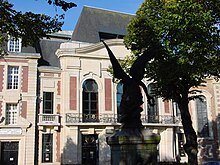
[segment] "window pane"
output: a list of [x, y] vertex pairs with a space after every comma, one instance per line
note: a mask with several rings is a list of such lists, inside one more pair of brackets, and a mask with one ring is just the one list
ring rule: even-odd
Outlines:
[[89, 109], [89, 102], [88, 101], [84, 101], [83, 107], [85, 108], [83, 109]]
[[17, 104], [6, 104], [6, 117], [5, 124], [10, 125], [16, 124], [17, 122]]
[[97, 84], [94, 80], [90, 79], [88, 80], [86, 80], [83, 84], [83, 91], [86, 92], [98, 92], [98, 88]]
[[47, 101], [45, 101], [45, 109], [52, 109], [52, 107], [51, 102]]
[[203, 96], [199, 97], [201, 98], [196, 99], [196, 105], [197, 113], [198, 129], [198, 136], [201, 137], [208, 137], [209, 135], [208, 117], [207, 111], [207, 107], [206, 98]]
[[53, 93], [51, 92], [45, 92], [45, 100], [51, 100]]
[[[94, 80], [90, 79], [88, 80], [86, 80], [83, 84], [83, 114], [87, 114], [87, 116], [88, 114], [90, 118], [91, 117], [90, 114], [98, 114], [98, 86], [96, 82]], [[93, 116], [93, 120], [87, 120], [86, 116], [84, 115], [84, 119], [83, 120], [88, 122], [89, 121], [95, 121], [97, 120], [96, 116], [95, 119]]]
[[83, 99], [85, 100], [89, 100], [89, 94], [85, 92], [83, 92]]
[[120, 83], [118, 84], [117, 85], [117, 112], [119, 115], [120, 111], [120, 106], [123, 93], [123, 85], [124, 84]]
[[95, 109], [91, 109], [91, 112], [89, 113], [93, 114], [97, 114], [96, 107]]
[[54, 95], [53, 97], [53, 92], [43, 92], [43, 113], [48, 114], [53, 114], [53, 99]]
[[8, 76], [7, 83], [7, 89], [18, 89], [19, 74], [19, 67], [17, 66], [9, 66], [8, 69], [8, 74], [7, 78]]
[[96, 102], [97, 98], [97, 93], [91, 93], [91, 100], [95, 100]]
[[42, 134], [42, 162], [52, 162], [53, 154], [53, 134]]
[[148, 122], [151, 123], [158, 123], [159, 121], [159, 111], [158, 98], [154, 96], [155, 84], [152, 83], [148, 85], [148, 94], [152, 97], [154, 98], [155, 104], [155, 105], [146, 104], [148, 105]]
[[8, 43], [8, 51], [13, 52], [20, 52], [21, 50], [21, 39], [15, 39], [14, 37], [10, 37]]
[[97, 104], [96, 102], [92, 102], [91, 105], [91, 109], [95, 109], [96, 111], [97, 107], [96, 108]]

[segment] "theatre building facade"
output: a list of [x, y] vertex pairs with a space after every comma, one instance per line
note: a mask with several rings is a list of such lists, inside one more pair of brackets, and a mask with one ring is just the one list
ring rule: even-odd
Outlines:
[[[110, 64], [106, 50], [101, 42], [95, 44], [87, 45], [79, 47], [75, 42], [62, 43], [56, 54], [60, 61], [60, 67], [51, 67], [45, 66], [39, 67], [40, 87], [40, 95], [42, 100], [40, 104], [39, 124], [39, 165], [48, 162], [60, 164], [94, 164], [99, 165], [111, 164], [111, 154], [110, 149], [106, 142], [106, 138], [119, 129], [120, 125], [118, 121], [120, 100], [122, 93], [122, 84], [113, 83], [112, 76], [108, 71]], [[161, 135], [161, 140], [158, 146], [158, 161], [163, 162], [175, 162], [179, 160], [182, 162], [187, 162], [187, 156], [183, 150], [184, 134], [181, 123], [180, 113], [175, 102], [169, 101], [165, 101], [161, 98], [155, 98], [156, 102], [156, 106], [151, 106], [147, 104], [147, 99], [144, 95], [143, 111], [140, 115], [145, 128]], [[189, 105], [194, 127], [198, 135], [199, 151], [198, 158], [200, 162], [212, 160], [218, 160], [219, 156], [218, 151], [219, 150], [218, 139], [219, 133], [217, 125], [218, 119], [217, 115], [219, 111], [218, 106], [220, 104], [215, 97], [219, 97], [220, 84], [212, 79], [207, 79], [206, 87], [200, 88], [202, 101], [198, 99], [191, 101]], [[118, 59], [124, 58], [129, 52], [124, 46], [122, 39], [105, 40]], [[144, 81], [149, 91], [152, 86], [152, 82]]]
[[[114, 82], [113, 78], [108, 69], [111, 64], [106, 49], [100, 41], [104, 39], [117, 58], [122, 59], [131, 53], [125, 48], [122, 37], [126, 34], [126, 27], [133, 15], [89, 7], [84, 7], [73, 33], [62, 33], [50, 34], [50, 39], [43, 38], [36, 49], [25, 48], [22, 52], [22, 47], [18, 46], [20, 42], [12, 38], [8, 46], [9, 53], [0, 57], [0, 164], [11, 165], [111, 165], [111, 153], [110, 148], [106, 142], [106, 137], [110, 136], [121, 127], [118, 118], [120, 111], [119, 106], [123, 92], [123, 84]], [[143, 91], [143, 110], [141, 114], [142, 125], [148, 130], [161, 135], [161, 139], [158, 148], [158, 162], [187, 162], [187, 156], [183, 149], [185, 139], [179, 110], [177, 104], [171, 100], [167, 101], [153, 96], [156, 104], [152, 106], [147, 103], [147, 99]], [[199, 162], [214, 161], [219, 161], [220, 119], [220, 83], [209, 77], [203, 87], [199, 88], [202, 92], [197, 94], [202, 98], [190, 101], [189, 106], [194, 128], [198, 137], [199, 150], [198, 157]], [[150, 95], [154, 84], [146, 80], [142, 80], [148, 88]]]
[[[40, 107], [39, 122], [39, 156], [41, 162], [49, 162], [67, 164], [110, 164], [111, 154], [110, 149], [106, 142], [106, 137], [111, 135], [121, 126], [118, 121], [119, 111], [118, 107], [122, 93], [122, 84], [113, 83], [111, 74], [107, 71], [110, 65], [110, 63], [107, 52], [102, 43], [92, 44], [92, 45], [79, 48], [76, 48], [76, 44], [70, 42], [61, 44], [60, 48], [56, 53], [60, 61], [60, 68], [50, 67], [45, 66], [39, 67], [40, 87], [40, 95], [42, 99]], [[150, 108], [144, 95], [144, 100], [142, 116], [142, 121], [146, 129], [150, 129], [156, 133], [161, 134], [161, 142], [158, 149], [158, 156], [161, 155], [160, 159], [167, 159], [173, 161], [175, 160], [174, 155], [181, 152], [178, 140], [183, 140], [181, 122], [180, 118], [177, 113], [172, 110], [173, 106], [171, 102], [165, 102], [161, 99], [157, 99], [157, 105]], [[118, 58], [123, 58], [130, 52], [124, 47], [123, 40], [119, 39], [106, 40], [106, 42]], [[150, 82], [145, 82], [148, 87]]]

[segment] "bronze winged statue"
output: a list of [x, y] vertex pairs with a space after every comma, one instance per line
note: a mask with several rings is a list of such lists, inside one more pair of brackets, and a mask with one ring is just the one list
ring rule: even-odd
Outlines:
[[158, 52], [158, 47], [155, 47], [144, 51], [143, 54], [138, 57], [135, 61], [130, 69], [129, 75], [126, 74], [120, 65], [113, 53], [108, 46], [104, 41], [102, 41], [106, 48], [112, 65], [114, 77], [120, 80], [123, 84], [123, 92], [122, 99], [120, 105], [120, 117], [119, 119], [122, 124], [121, 129], [134, 128], [142, 129], [143, 127], [141, 120], [141, 111], [143, 111], [142, 107], [141, 107], [143, 103], [143, 98], [141, 90], [140, 86], [141, 87], [142, 87], [147, 97], [148, 103], [152, 105], [154, 105], [154, 100], [148, 93], [147, 88], [143, 82], [141, 81], [144, 77], [145, 66], [146, 62], [147, 62], [153, 59]]

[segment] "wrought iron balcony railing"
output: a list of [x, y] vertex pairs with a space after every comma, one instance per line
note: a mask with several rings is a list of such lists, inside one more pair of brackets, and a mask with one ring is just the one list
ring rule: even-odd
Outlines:
[[53, 126], [59, 126], [60, 124], [60, 119], [59, 121], [60, 115], [58, 114], [39, 114], [39, 120], [38, 125], [40, 126], [44, 126], [48, 125]]
[[[72, 113], [66, 113], [65, 119], [66, 124], [87, 123], [119, 123], [119, 115], [115, 114], [103, 114], [105, 113], [97, 114], [90, 114]], [[178, 124], [181, 122], [181, 118], [176, 116], [163, 115], [153, 116], [146, 115], [142, 115], [141, 118], [143, 124], [151, 123], [166, 124]]]
[[66, 113], [66, 123], [76, 123], [89, 122], [93, 122], [110, 123], [117, 123], [117, 115], [111, 114], [88, 114], [72, 113]]

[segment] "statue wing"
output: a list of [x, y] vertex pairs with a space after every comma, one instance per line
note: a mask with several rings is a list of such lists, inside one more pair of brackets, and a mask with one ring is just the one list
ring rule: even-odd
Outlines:
[[118, 61], [115, 57], [113, 53], [108, 46], [104, 41], [102, 41], [108, 52], [110, 58], [111, 64], [112, 62], [113, 73], [114, 77], [122, 80], [126, 81], [129, 77], [124, 71]]
[[131, 77], [135, 79], [137, 81], [141, 81], [144, 77], [145, 70], [144, 70], [146, 62], [147, 62], [154, 58], [157, 53], [158, 55], [159, 49], [160, 51], [159, 46], [155, 46], [155, 47], [145, 50], [142, 55], [137, 58], [134, 62], [130, 69], [130, 73], [129, 73]]

